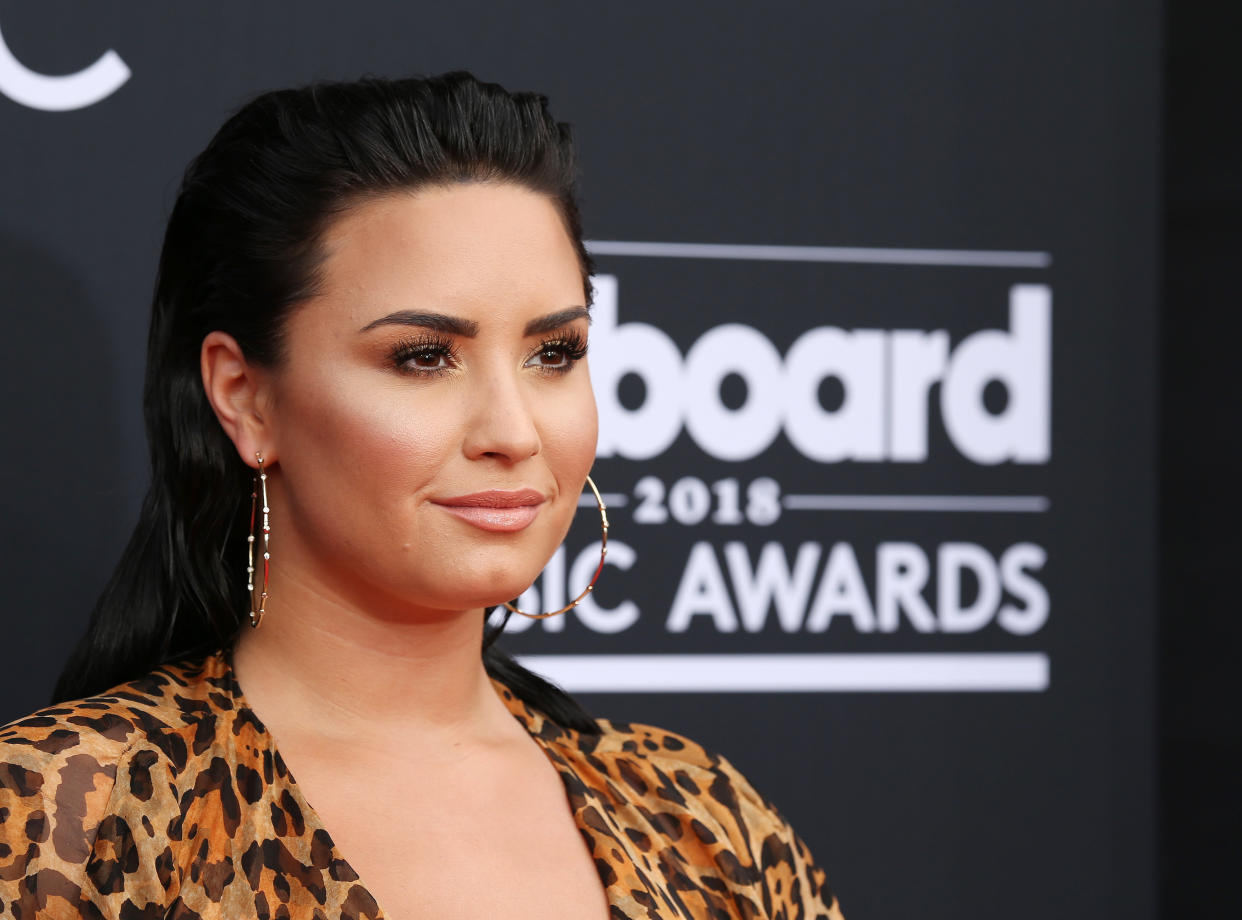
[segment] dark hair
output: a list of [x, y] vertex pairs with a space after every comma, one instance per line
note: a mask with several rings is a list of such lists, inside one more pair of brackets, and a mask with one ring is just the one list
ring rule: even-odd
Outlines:
[[[269, 366], [281, 361], [283, 322], [293, 308], [317, 290], [323, 232], [334, 217], [364, 199], [391, 191], [472, 181], [509, 181], [546, 195], [554, 201], [578, 252], [588, 303], [590, 262], [584, 247], [575, 196], [575, 163], [569, 127], [552, 119], [543, 95], [517, 93], [459, 71], [432, 78], [326, 83], [262, 94], [234, 114], [186, 170], [168, 225], [159, 265], [149, 336], [144, 403], [152, 479], [132, 536], [56, 686], [54, 702], [95, 694], [168, 662], [228, 647], [247, 618], [250, 598], [239, 574], [246, 550], [252, 470], [241, 462], [207, 401], [200, 374], [199, 349], [207, 333], [220, 329], [234, 337], [250, 361]], [[516, 664], [492, 644], [500, 628], [491, 629], [481, 650], [488, 673], [506, 683], [520, 698], [565, 726], [595, 732], [595, 724], [569, 695]]]

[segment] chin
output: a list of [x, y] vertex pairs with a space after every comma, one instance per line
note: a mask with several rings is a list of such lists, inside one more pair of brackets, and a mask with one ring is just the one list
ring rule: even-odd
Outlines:
[[391, 583], [390, 592], [411, 604], [448, 611], [489, 608], [517, 598], [533, 585], [560, 544], [560, 533], [546, 535], [528, 532], [515, 539], [511, 536], [505, 540], [455, 540], [425, 545], [410, 556], [393, 560], [394, 566], [408, 565], [398, 583]]
[[518, 572], [511, 568], [499, 568], [471, 573], [462, 573], [455, 578], [454, 593], [457, 599], [452, 605], [461, 609], [484, 607], [488, 608], [514, 600], [534, 584], [542, 570], [541, 566], [531, 571], [524, 568]]

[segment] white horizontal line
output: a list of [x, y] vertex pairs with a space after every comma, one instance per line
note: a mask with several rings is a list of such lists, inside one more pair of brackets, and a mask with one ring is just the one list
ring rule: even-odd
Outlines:
[[1043, 653], [979, 653], [835, 654], [791, 654], [543, 655], [519, 656], [519, 663], [572, 692], [624, 693], [721, 692], [1043, 692], [1049, 687], [1049, 657]]
[[1043, 269], [1052, 265], [1052, 253], [1040, 251], [963, 250], [859, 247], [762, 245], [598, 240], [588, 240], [585, 245], [590, 253], [600, 255], [679, 258], [872, 264], [1026, 268]]
[[[628, 503], [628, 496], [622, 493], [601, 493], [601, 497], [606, 507], [625, 507]], [[579, 497], [578, 504], [579, 507], [596, 507], [597, 504], [593, 495], [589, 493], [584, 493]]]
[[788, 510], [881, 511], [933, 511], [1042, 513], [1050, 509], [1050, 499], [1045, 496], [965, 496], [943, 495], [834, 495], [788, 494], [781, 501]]

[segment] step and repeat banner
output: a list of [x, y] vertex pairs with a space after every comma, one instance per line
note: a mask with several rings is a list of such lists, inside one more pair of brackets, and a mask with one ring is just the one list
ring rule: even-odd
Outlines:
[[[595, 592], [564, 618], [510, 621], [501, 644], [607, 717], [667, 725], [727, 754], [789, 817], [825, 867], [849, 917], [1153, 917], [1153, 452], [1159, 25], [1155, 3], [901, 3], [629, 4], [605, 10], [543, 1], [516, 6], [359, 3], [161, 5], [0, 2], [0, 288], [4, 309], [5, 667], [0, 722], [40, 706], [132, 524], [146, 482], [140, 399], [147, 313], [160, 237], [181, 171], [232, 109], [257, 91], [316, 79], [469, 70], [512, 88], [542, 91], [575, 130], [582, 161], [584, 220], [597, 267], [589, 365], [601, 415], [596, 480], [611, 520], [607, 561]], [[523, 609], [557, 609], [583, 589], [599, 562], [599, 518], [588, 494], [569, 538], [522, 600]]]

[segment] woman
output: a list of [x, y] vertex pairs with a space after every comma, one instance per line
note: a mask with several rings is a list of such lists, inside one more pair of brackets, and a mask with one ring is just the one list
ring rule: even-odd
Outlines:
[[591, 274], [573, 194], [574, 164], [567, 127], [554, 122], [542, 97], [511, 93], [458, 72], [435, 79], [324, 85], [261, 95], [232, 118], [188, 169], [168, 226], [153, 309], [145, 402], [154, 478], [133, 537], [56, 689], [59, 704], [0, 730], [0, 906], [16, 917], [695, 917], [839, 917], [833, 896], [792, 830], [726, 761], [667, 731], [591, 720], [572, 699], [502, 656], [485, 633], [485, 610], [529, 587], [566, 533], [594, 456], [597, 420], [585, 361]]

